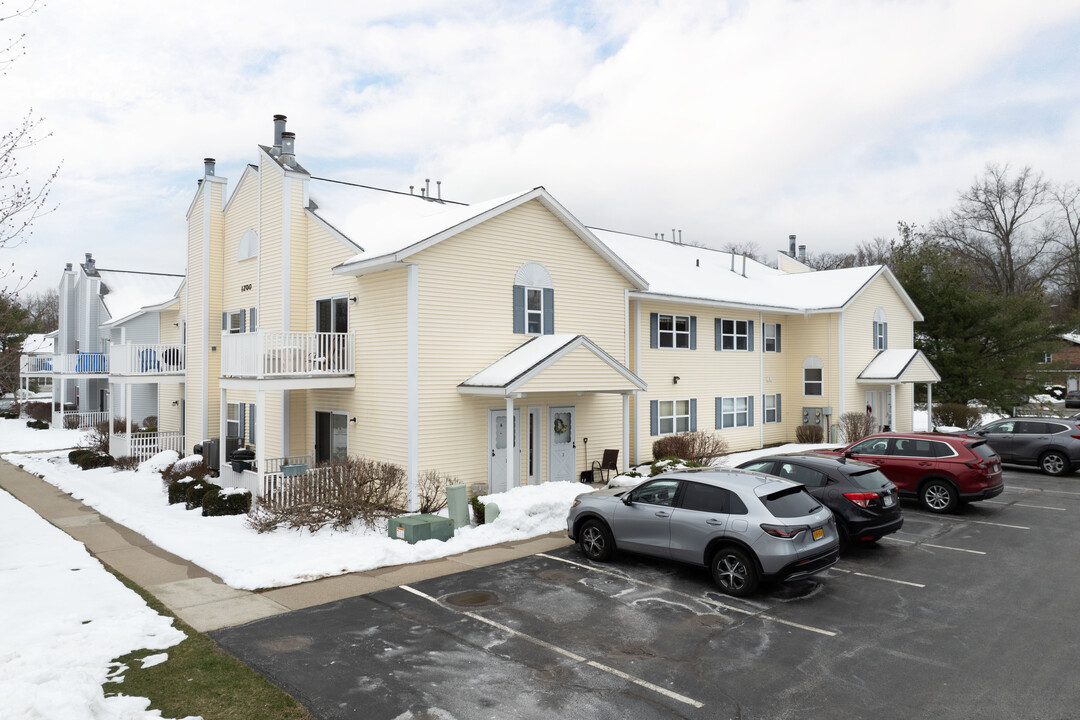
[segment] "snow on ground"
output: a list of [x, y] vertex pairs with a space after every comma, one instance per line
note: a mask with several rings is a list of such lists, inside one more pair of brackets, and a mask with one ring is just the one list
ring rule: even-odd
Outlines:
[[58, 429], [38, 430], [27, 427], [25, 419], [16, 420], [0, 418], [0, 452], [30, 451], [51, 450], [75, 447], [81, 444], [87, 431]]
[[0, 638], [0, 716], [14, 718], [54, 718], [67, 720], [161, 718], [159, 710], [147, 711], [148, 699], [128, 696], [104, 697], [102, 685], [110, 674], [109, 664], [114, 658], [137, 649], [166, 649], [185, 639], [183, 633], [172, 626], [172, 619], [157, 614], [136, 594], [124, 586], [85, 550], [84, 546], [56, 528], [6, 492], [0, 491]]

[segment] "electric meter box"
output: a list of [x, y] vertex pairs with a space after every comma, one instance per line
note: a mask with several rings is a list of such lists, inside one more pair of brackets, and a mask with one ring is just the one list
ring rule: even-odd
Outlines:
[[388, 522], [388, 537], [396, 539], [401, 539], [410, 544], [414, 544], [422, 540], [435, 539], [446, 541], [454, 536], [454, 524], [449, 518], [428, 514], [418, 514], [391, 518]]

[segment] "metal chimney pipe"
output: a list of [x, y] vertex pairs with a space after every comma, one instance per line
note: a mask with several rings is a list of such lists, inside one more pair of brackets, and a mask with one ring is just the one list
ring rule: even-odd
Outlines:
[[743, 277], [746, 277], [746, 261], [747, 257], [745, 253], [742, 256], [742, 273], [741, 273]]
[[215, 164], [216, 162], [214, 158], [204, 158], [204, 175], [209, 176], [214, 176], [215, 172]]
[[675, 229], [673, 227], [672, 232], [672, 242], [677, 242]]
[[429, 178], [425, 178], [425, 195], [426, 197], [430, 197], [430, 180]]
[[796, 257], [796, 235], [792, 234], [789, 237], [789, 256], [793, 258]]
[[274, 128], [274, 146], [281, 147], [282, 143], [282, 136], [285, 131], [286, 125], [286, 115], [276, 114], [273, 116]]
[[437, 194], [438, 200], [442, 201], [441, 200], [441, 180], [437, 181], [436, 180], [437, 186]]
[[734, 259], [734, 254], [732, 251], [731, 256], [731, 271], [734, 272], [734, 264], [735, 266]]
[[414, 194], [414, 186], [412, 185], [409, 186], [410, 191], [410, 195]]
[[286, 131], [281, 134], [281, 158], [283, 163], [289, 166], [295, 165], [295, 133]]
[[806, 245], [799, 245], [799, 260], [805, 263], [806, 257]]

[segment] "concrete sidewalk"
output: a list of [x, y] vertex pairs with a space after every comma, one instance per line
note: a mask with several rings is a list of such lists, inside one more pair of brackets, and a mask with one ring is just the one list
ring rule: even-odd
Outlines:
[[206, 632], [329, 602], [544, 552], [571, 544], [565, 533], [558, 532], [525, 541], [499, 544], [440, 559], [331, 577], [286, 587], [254, 592], [232, 589], [209, 571], [157, 547], [144, 537], [116, 523], [34, 475], [0, 459], [0, 486], [52, 524], [84, 544], [93, 555], [155, 596], [177, 616], [199, 631]]

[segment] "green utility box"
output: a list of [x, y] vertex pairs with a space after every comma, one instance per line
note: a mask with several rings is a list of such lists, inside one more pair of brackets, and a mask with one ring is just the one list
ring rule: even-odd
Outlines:
[[391, 518], [388, 522], [388, 537], [405, 540], [408, 544], [414, 544], [422, 540], [435, 539], [446, 541], [453, 537], [454, 531], [454, 524], [449, 518], [428, 514], [421, 514]]
[[448, 515], [453, 522], [455, 528], [469, 526], [469, 506], [468, 502], [467, 489], [464, 484], [448, 485], [445, 490], [446, 494]]

